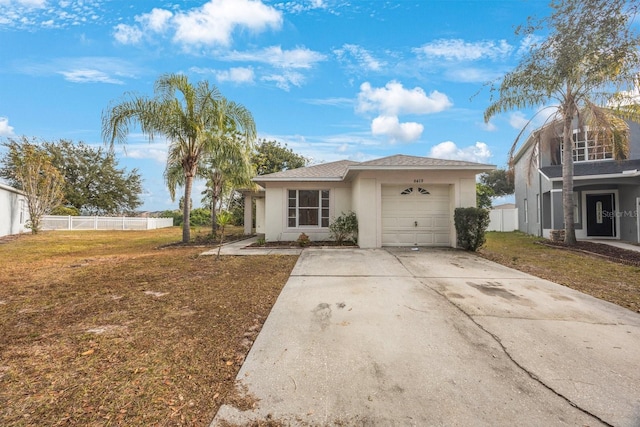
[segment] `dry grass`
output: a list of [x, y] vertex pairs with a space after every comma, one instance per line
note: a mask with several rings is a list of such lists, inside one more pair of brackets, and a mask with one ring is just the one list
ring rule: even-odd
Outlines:
[[207, 426], [221, 403], [235, 399], [234, 379], [245, 356], [295, 263], [296, 257], [225, 257], [218, 261], [213, 257], [199, 257], [203, 247], [162, 246], [180, 239], [180, 228], [142, 232], [50, 232], [35, 236], [27, 235], [0, 245], [0, 375], [0, 426], [112, 425]]
[[542, 239], [516, 232], [508, 233], [489, 232], [487, 236], [487, 244], [479, 251], [482, 256], [502, 264], [566, 286], [627, 308], [633, 311], [640, 312], [640, 267], [621, 264], [583, 253], [574, 252], [566, 249], [550, 247], [538, 244]]

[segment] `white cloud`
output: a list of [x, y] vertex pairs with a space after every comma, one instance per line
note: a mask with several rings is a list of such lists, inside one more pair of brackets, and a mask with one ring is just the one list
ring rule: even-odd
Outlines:
[[393, 142], [408, 142], [416, 140], [420, 137], [424, 129], [422, 124], [411, 122], [400, 123], [397, 116], [378, 116], [372, 121], [371, 130], [373, 135], [383, 135], [388, 137]]
[[401, 83], [395, 81], [391, 81], [382, 88], [373, 88], [369, 82], [363, 83], [360, 87], [357, 110], [362, 112], [373, 111], [378, 111], [386, 115], [413, 114], [429, 114], [443, 111], [451, 107], [453, 104], [446, 94], [434, 90], [428, 96], [423, 89], [419, 87], [409, 90], [404, 88]]
[[282, 16], [279, 11], [258, 1], [246, 0], [210, 0], [201, 7], [195, 8], [188, 12], [176, 14], [173, 20], [176, 27], [176, 32], [174, 36], [174, 41], [187, 45], [217, 45], [228, 46], [231, 41], [231, 34], [239, 26], [255, 32], [263, 31], [267, 28], [280, 28], [282, 21]]
[[281, 74], [273, 74], [267, 75], [261, 78], [261, 80], [270, 82], [274, 82], [278, 88], [288, 91], [292, 85], [298, 87], [302, 85], [304, 81], [304, 76], [297, 72], [285, 72]]
[[328, 4], [323, 0], [310, 0], [302, 2], [289, 1], [281, 3], [277, 3], [276, 6], [286, 10], [287, 12], [292, 14], [305, 12], [310, 10], [317, 9], [326, 9]]
[[160, 141], [160, 138], [153, 142], [144, 142], [149, 140], [145, 134], [133, 133], [128, 136], [129, 143], [126, 145], [117, 145], [113, 147], [120, 158], [145, 159], [149, 159], [166, 166], [168, 147], [168, 143], [166, 140]]
[[[360, 69], [374, 71], [378, 71], [386, 64], [382, 61], [375, 59], [370, 52], [360, 46], [352, 44], [344, 44], [341, 49], [336, 49], [333, 51], [339, 60], [346, 62], [350, 67]], [[352, 56], [355, 60], [356, 64], [349, 64]]]
[[416, 53], [425, 55], [429, 57], [441, 58], [451, 61], [474, 61], [482, 59], [495, 59], [507, 57], [513, 51], [513, 47], [505, 40], [493, 41], [489, 40], [474, 42], [467, 42], [461, 39], [441, 39], [424, 45], [419, 48], [413, 49]]
[[495, 131], [497, 130], [497, 126], [493, 123], [490, 121], [488, 122], [482, 122], [480, 123], [480, 127], [485, 130], [490, 132]]
[[130, 78], [135, 76], [139, 73], [139, 69], [127, 62], [115, 57], [99, 57], [79, 57], [75, 58], [63, 57], [57, 58], [49, 62], [37, 61], [39, 62], [25, 63], [19, 67], [20, 71], [26, 74], [35, 76], [62, 75], [66, 80], [77, 83], [97, 82], [101, 83], [118, 84], [123, 84], [123, 78], [127, 77]]
[[501, 77], [503, 73], [493, 70], [471, 67], [463, 67], [465, 68], [460, 68], [449, 70], [446, 74], [449, 79], [457, 82], [472, 83], [484, 83], [489, 82]]
[[209, 68], [195, 67], [191, 67], [189, 70], [194, 73], [208, 75], [212, 75], [220, 82], [231, 82], [239, 84], [243, 83], [247, 83], [249, 84], [254, 83], [255, 75], [253, 68], [235, 67], [225, 70]]
[[89, 24], [99, 21], [101, 17], [97, 12], [100, 7], [101, 0], [61, 0], [53, 3], [47, 0], [0, 0], [1, 9], [0, 16], [0, 26], [4, 26], [22, 29], [40, 28], [47, 29], [56, 29]]
[[119, 24], [114, 27], [114, 31], [113, 35], [117, 42], [123, 44], [136, 44], [140, 42], [143, 36], [143, 32], [139, 28], [131, 26], [124, 24]]
[[518, 111], [514, 112], [509, 115], [509, 124], [514, 128], [519, 130], [524, 128], [529, 123], [530, 119], [527, 118], [522, 112]]
[[145, 28], [157, 33], [161, 33], [165, 31], [168, 27], [171, 19], [173, 15], [173, 13], [167, 10], [155, 8], [149, 13], [145, 14], [135, 17], [135, 20], [141, 24]]
[[201, 6], [193, 8], [185, 12], [179, 11], [175, 13], [165, 9], [155, 8], [150, 12], [139, 15], [133, 19], [138, 23], [134, 25], [119, 24], [114, 27], [114, 37], [119, 43], [128, 44], [137, 44], [147, 36], [151, 39], [159, 34], [169, 34], [169, 30], [173, 30], [171, 36], [174, 42], [181, 45], [187, 50], [201, 46], [221, 46], [226, 47], [232, 44], [232, 36], [235, 30], [240, 29], [256, 32], [260, 32], [270, 28], [279, 29], [282, 24], [282, 15], [279, 11], [257, 0], [210, 0]]
[[487, 163], [489, 159], [492, 155], [487, 145], [482, 142], [476, 142], [475, 145], [462, 148], [459, 148], [453, 141], [446, 141], [432, 147], [429, 153], [429, 157], [451, 160], [459, 160], [476, 162], [481, 163]]
[[363, 113], [370, 112], [375, 112], [379, 115], [372, 121], [371, 130], [374, 135], [385, 135], [393, 142], [405, 142], [417, 140], [421, 135], [424, 129], [423, 125], [413, 122], [401, 123], [398, 116], [402, 114], [426, 115], [442, 111], [451, 107], [453, 104], [445, 94], [435, 91], [427, 95], [423, 89], [418, 87], [410, 90], [404, 88], [401, 83], [392, 80], [382, 88], [373, 88], [369, 82], [363, 83], [360, 87], [356, 111]]
[[14, 129], [13, 127], [9, 125], [9, 119], [6, 117], [0, 117], [0, 136], [5, 137], [9, 137], [14, 136]]
[[124, 84], [123, 81], [112, 77], [105, 72], [93, 69], [76, 69], [70, 70], [59, 71], [59, 74], [63, 75], [66, 80], [76, 83], [99, 83], [120, 84]]
[[282, 68], [309, 69], [316, 63], [326, 60], [326, 56], [318, 52], [305, 48], [297, 48], [290, 50], [284, 50], [279, 46], [272, 46], [259, 51], [245, 52], [232, 51], [220, 59], [231, 61], [252, 61], [266, 63], [275, 67]]

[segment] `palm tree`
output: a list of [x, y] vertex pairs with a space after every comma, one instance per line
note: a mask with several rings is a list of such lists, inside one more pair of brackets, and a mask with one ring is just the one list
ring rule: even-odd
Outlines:
[[[576, 244], [573, 202], [573, 150], [572, 131], [576, 123], [596, 129], [599, 137], [605, 139], [604, 144], [619, 144], [618, 157], [623, 157], [628, 149], [627, 127], [625, 122], [615, 118], [617, 113], [631, 119], [635, 110], [625, 105], [633, 102], [628, 95], [636, 88], [640, 67], [639, 38], [631, 29], [630, 24], [638, 9], [638, 4], [620, 0], [553, 0], [550, 5], [555, 11], [536, 25], [525, 26], [523, 33], [530, 36], [542, 25], [548, 24], [551, 34], [539, 44], [533, 44], [528, 53], [514, 70], [505, 75], [498, 88], [492, 86], [491, 93], [498, 92], [498, 97], [485, 111], [484, 116], [486, 123], [496, 114], [521, 108], [537, 108], [542, 105], [554, 104], [555, 112], [551, 117], [555, 123], [562, 123], [562, 147], [563, 205], [565, 229], [565, 244]], [[548, 143], [549, 132], [540, 132], [533, 135]], [[514, 148], [523, 132], [523, 128], [514, 143]], [[555, 129], [554, 125], [544, 129]]]
[[164, 135], [169, 143], [167, 171], [176, 165], [180, 165], [184, 181], [183, 232], [182, 241], [186, 243], [190, 241], [190, 228], [191, 194], [193, 181], [198, 172], [198, 167], [203, 156], [213, 151], [220, 135], [230, 128], [234, 129], [249, 145], [255, 140], [256, 130], [252, 115], [247, 109], [240, 105], [226, 100], [215, 86], [211, 86], [205, 81], [193, 86], [185, 76], [180, 74], [168, 74], [160, 77], [155, 84], [155, 98], [133, 95], [126, 99], [110, 106], [102, 116], [102, 137], [113, 147], [114, 142], [125, 143], [131, 125], [138, 124], [143, 132], [152, 141], [156, 135]]
[[[223, 196], [239, 188], [250, 188], [254, 186], [251, 180], [255, 173], [249, 157], [254, 145], [247, 144], [241, 135], [235, 134], [225, 135], [217, 139], [211, 151], [202, 156], [198, 170], [198, 177], [206, 181], [205, 199], [209, 205], [211, 212], [212, 234], [216, 232], [218, 224], [216, 210]], [[179, 164], [174, 164], [166, 170], [165, 175], [166, 181], [172, 198], [174, 198], [176, 186], [184, 186], [184, 175], [179, 173]]]

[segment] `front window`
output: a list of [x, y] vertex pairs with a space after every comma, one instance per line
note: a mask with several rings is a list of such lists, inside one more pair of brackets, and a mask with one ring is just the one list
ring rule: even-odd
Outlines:
[[325, 228], [329, 226], [329, 190], [288, 190], [288, 227], [292, 228], [303, 227], [321, 227]]

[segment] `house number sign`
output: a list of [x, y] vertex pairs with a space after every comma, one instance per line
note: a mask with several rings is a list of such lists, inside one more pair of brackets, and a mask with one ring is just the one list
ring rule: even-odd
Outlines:
[[419, 179], [415, 179], [414, 178], [413, 183], [423, 183], [424, 181], [424, 180], [420, 178]]

